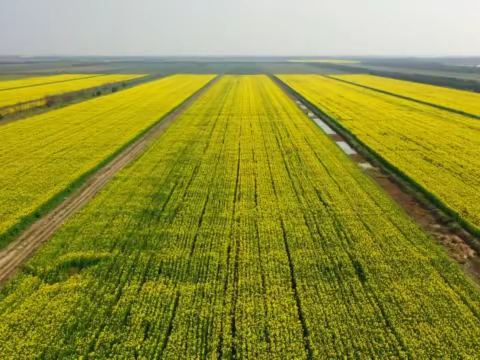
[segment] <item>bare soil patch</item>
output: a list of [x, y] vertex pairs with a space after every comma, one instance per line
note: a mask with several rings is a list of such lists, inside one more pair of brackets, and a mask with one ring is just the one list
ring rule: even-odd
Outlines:
[[333, 135], [329, 135], [330, 138], [335, 141], [344, 141], [344, 140], [340, 135], [336, 134], [331, 134]]

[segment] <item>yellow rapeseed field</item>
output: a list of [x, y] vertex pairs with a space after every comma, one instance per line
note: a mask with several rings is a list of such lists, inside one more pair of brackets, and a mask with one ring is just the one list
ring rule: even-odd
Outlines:
[[63, 81], [68, 81], [72, 80], [92, 77], [100, 75], [97, 74], [64, 74], [60, 75], [53, 75], [43, 76], [27, 77], [18, 79], [0, 80], [0, 90], [17, 88], [31, 86], [41, 85]]
[[175, 75], [128, 89], [124, 91], [80, 103], [15, 122], [0, 126], [0, 161], [2, 168], [0, 175], [0, 236], [20, 222], [23, 217], [30, 215], [82, 175], [90, 170], [115, 151], [187, 98], [213, 78], [213, 75]]
[[480, 94], [472, 92], [430, 85], [406, 81], [387, 78], [370, 75], [354, 74], [356, 75], [336, 75], [332, 77], [381, 90], [412, 98], [418, 100], [427, 102], [449, 108], [480, 116]]
[[382, 157], [436, 197], [441, 202], [476, 229], [480, 229], [480, 121], [429, 106], [387, 95], [317, 75], [279, 75], [278, 77], [333, 119], [337, 121]]
[[480, 351], [480, 293], [438, 245], [417, 227], [391, 199], [316, 126], [268, 76], [225, 76], [205, 93], [160, 135], [138, 159], [120, 171], [112, 182], [71, 219], [35, 255], [2, 290], [0, 298], [0, 352], [4, 358], [115, 359], [417, 359], [476, 358]]
[[[44, 84], [19, 85], [23, 87], [0, 89], [0, 115], [11, 111], [8, 109], [1, 110], [4, 107], [33, 100], [42, 99], [49, 95], [55, 95], [64, 93], [98, 86], [110, 83], [114, 83], [128, 80], [144, 76], [139, 74], [133, 75], [106, 75], [85, 77], [85, 75], [62, 75], [60, 80], [56, 80], [56, 82], [52, 82], [54, 77], [43, 77]], [[20, 84], [29, 84], [28, 78], [20, 80], [6, 81], [9, 83], [17, 82]], [[34, 106], [37, 106], [42, 103], [35, 103]], [[2, 82], [0, 82], [1, 87]]]

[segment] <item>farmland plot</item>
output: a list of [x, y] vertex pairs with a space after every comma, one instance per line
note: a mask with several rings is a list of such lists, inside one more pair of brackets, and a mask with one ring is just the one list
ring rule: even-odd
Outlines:
[[30, 357], [167, 358], [245, 358], [284, 359], [356, 357], [363, 358], [432, 358], [455, 354], [461, 358], [479, 354], [480, 294], [449, 259], [325, 134], [266, 76], [225, 76], [207, 91], [151, 145], [145, 154], [127, 168], [53, 237], [3, 290], [0, 305], [0, 350], [4, 356]]
[[51, 83], [62, 82], [73, 80], [83, 79], [93, 77], [100, 76], [104, 75], [92, 74], [63, 74], [61, 75], [38, 76], [32, 77], [28, 77], [17, 79], [6, 79], [0, 78], [0, 90], [10, 89], [17, 88], [34, 86], [43, 85]]
[[377, 92], [323, 77], [312, 75], [279, 75], [281, 79], [349, 131], [387, 161], [433, 195], [440, 202], [455, 213], [475, 231], [480, 232], [480, 121], [425, 105], [383, 94]]
[[[143, 75], [106, 75], [98, 76], [72, 75], [62, 75], [60, 80], [53, 81], [56, 76], [45, 77], [37, 79], [44, 79], [39, 81], [45, 81], [45, 84], [37, 84], [29, 85], [28, 79], [20, 80], [6, 81], [10, 85], [3, 86], [14, 86], [11, 88], [7, 88], [0, 90], [0, 111], [0, 115], [8, 113], [10, 110], [9, 108], [1, 109], [4, 107], [34, 100], [39, 100], [43, 99], [43, 105], [46, 101], [46, 96], [60, 94], [99, 86], [111, 83], [115, 83], [133, 79], [145, 76]], [[35, 102], [32, 106], [40, 106], [42, 103]], [[2, 85], [0, 80], [0, 89]]]
[[46, 204], [82, 176], [92, 170], [104, 160], [185, 100], [215, 76], [211, 75], [175, 75], [104, 97], [98, 98], [15, 122], [0, 126], [0, 161], [2, 168], [0, 175], [0, 246], [4, 245], [24, 222], [36, 216], [36, 211]]
[[459, 90], [424, 84], [369, 75], [336, 75], [331, 77], [369, 87], [422, 101], [427, 102], [478, 116], [480, 116], [480, 94], [472, 92]]

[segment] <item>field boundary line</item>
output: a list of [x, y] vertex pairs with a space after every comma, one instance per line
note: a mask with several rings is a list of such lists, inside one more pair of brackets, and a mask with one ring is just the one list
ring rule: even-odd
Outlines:
[[[79, 80], [83, 80], [91, 78], [99, 77], [108, 75], [112, 75], [110, 74], [93, 74], [95, 75], [90, 74], [92, 76], [88, 76], [72, 79], [66, 80], [62, 80], [49, 82], [31, 85], [22, 86], [9, 88], [1, 89], [0, 88], [0, 92], [4, 91], [15, 90], [26, 88], [41, 86], [59, 83], [76, 81]], [[63, 75], [61, 74], [55, 74], [58, 75]], [[54, 76], [56, 75], [52, 75], [50, 76]], [[84, 74], [87, 75], [89, 75], [88, 74]]]
[[[476, 120], [480, 120], [480, 116], [476, 115], [460, 110], [429, 102], [413, 98], [384, 90], [353, 82], [343, 79], [336, 78], [332, 76], [328, 75], [318, 75], [334, 80], [363, 88], [374, 91], [384, 94], [411, 101], [424, 105], [434, 107], [438, 109], [451, 112], [456, 114], [461, 115], [472, 118]], [[405, 81], [404, 79], [399, 81]], [[453, 90], [459, 90], [458, 88]], [[465, 91], [464, 89], [459, 91]], [[432, 86], [437, 86], [435, 85], [429, 85]]]
[[[361, 166], [363, 160], [356, 158], [360, 155], [388, 176], [379, 176], [370, 171], [376, 168], [364, 170], [370, 178], [386, 191], [389, 196], [403, 209], [408, 210], [406, 206], [387, 191], [384, 182], [388, 181], [394, 185], [399, 190], [416, 201], [421, 209], [436, 221], [436, 225], [441, 226], [442, 230], [459, 237], [472, 249], [478, 254], [480, 254], [480, 230], [462, 218], [454, 211], [446, 206], [434, 195], [413, 180], [399, 169], [384, 159], [378, 154], [366, 145], [352, 133], [342, 125], [337, 122], [276, 76], [271, 75], [275, 82], [294, 99], [298, 99], [303, 104], [307, 105], [308, 109], [303, 111], [307, 117], [314, 122], [316, 121], [306, 114], [311, 111], [335, 131], [339, 135], [328, 135], [332, 141], [337, 142], [340, 137], [359, 153], [350, 155], [351, 160]], [[428, 233], [433, 236], [432, 232], [413, 215], [408, 211], [407, 214]], [[475, 275], [480, 279], [480, 273]], [[457, 225], [461, 226], [460, 230]], [[382, 181], [378, 180], [382, 177]]]
[[4, 248], [12, 239], [18, 236], [25, 228], [47, 213], [54, 207], [72, 193], [76, 189], [89, 179], [89, 177], [107, 164], [129, 146], [136, 141], [165, 118], [175, 111], [191, 98], [195, 96], [197, 92], [201, 91], [205, 87], [209, 86], [216, 78], [213, 79], [191, 95], [181, 103], [169, 111], [161, 118], [140, 132], [92, 168], [73, 181], [62, 190], [61, 190], [50, 199], [31, 212], [30, 214], [23, 217], [14, 225], [0, 234], [0, 249]]
[[49, 206], [45, 216], [24, 225], [20, 234], [0, 251], [0, 285], [9, 279], [16, 271], [33, 253], [39, 246], [48, 240], [63, 223], [67, 219], [82, 207], [102, 189], [115, 175], [119, 171], [140, 156], [157, 136], [164, 132], [171, 123], [194, 103], [197, 99], [217, 82], [220, 76], [216, 76], [184, 101], [138, 135], [133, 139], [75, 182], [75, 190], [67, 189], [50, 200]]
[[[466, 91], [476, 93], [480, 93], [480, 80], [474, 79], [459, 78], [454, 76], [444, 75], [445, 76], [437, 75], [429, 75], [412, 72], [399, 72], [398, 70], [392, 69], [389, 71], [355, 66], [344, 64], [334, 64], [330, 63], [330, 68], [342, 71], [346, 74], [365, 74], [378, 76], [387, 78], [413, 82], [446, 88]], [[318, 67], [323, 67], [323, 63], [311, 63], [311, 66]]]
[[[161, 75], [153, 74], [125, 80], [118, 81], [81, 89], [54, 94], [22, 102], [4, 106], [0, 108], [0, 126], [13, 122], [49, 112], [96, 98], [125, 90], [165, 77]], [[18, 110], [8, 113], [1, 114], [6, 109], [14, 109], [18, 107]], [[27, 106], [30, 104], [38, 104], [33, 106], [22, 109], [23, 106]]]

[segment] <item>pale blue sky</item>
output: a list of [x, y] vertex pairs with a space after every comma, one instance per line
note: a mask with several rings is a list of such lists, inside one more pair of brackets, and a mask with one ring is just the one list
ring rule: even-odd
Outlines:
[[0, 0], [0, 54], [41, 55], [301, 55], [480, 55], [480, 0], [247, 0], [239, 1], [217, 0]]

